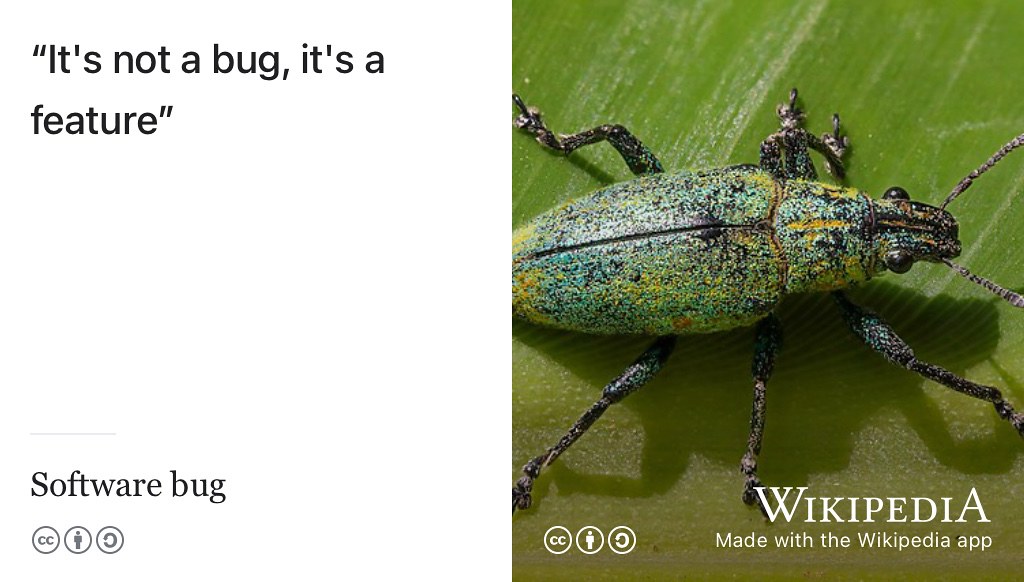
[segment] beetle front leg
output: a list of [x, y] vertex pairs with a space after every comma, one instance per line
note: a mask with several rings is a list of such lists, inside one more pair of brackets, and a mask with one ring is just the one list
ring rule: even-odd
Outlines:
[[539, 475], [542, 469], [551, 464], [586, 432], [589, 427], [613, 404], [618, 402], [648, 382], [662, 367], [674, 349], [676, 342], [676, 336], [665, 336], [660, 338], [622, 373], [604, 388], [602, 397], [581, 416], [555, 446], [548, 449], [545, 453], [530, 460], [523, 468], [524, 476], [517, 481], [513, 490], [513, 510], [529, 508], [532, 502], [531, 493], [533, 482]]
[[966, 395], [992, 403], [1001, 418], [1011, 423], [1021, 436], [1024, 437], [1024, 414], [1015, 412], [1013, 406], [1003, 398], [1000, 391], [996, 388], [975, 383], [958, 376], [941, 367], [918, 360], [913, 351], [896, 333], [893, 329], [877, 315], [854, 304], [841, 292], [834, 292], [833, 296], [841, 309], [845, 319], [855, 334], [859, 337], [871, 348], [878, 352], [891, 362]]
[[761, 168], [770, 172], [778, 179], [796, 180], [795, 179], [812, 181], [817, 179], [818, 175], [810, 155], [810, 150], [814, 137], [802, 128], [780, 131], [770, 136], [761, 145]]
[[826, 168], [835, 178], [840, 179], [845, 178], [845, 170], [842, 159], [849, 147], [850, 143], [849, 138], [840, 134], [840, 119], [838, 113], [834, 113], [832, 118], [833, 124], [833, 131], [822, 135], [820, 139], [812, 137], [810, 146], [823, 155], [826, 161]]
[[561, 152], [566, 155], [583, 146], [606, 140], [618, 151], [633, 173], [639, 176], [660, 173], [664, 171], [660, 162], [653, 153], [624, 127], [620, 125], [604, 125], [575, 134], [558, 136], [547, 128], [542, 120], [540, 110], [527, 106], [517, 94], [513, 94], [514, 103], [520, 109], [520, 115], [516, 117], [513, 125], [534, 135], [539, 143], [551, 149]]
[[811, 134], [801, 127], [805, 116], [804, 112], [796, 107], [797, 89], [791, 89], [789, 102], [778, 106], [777, 112], [782, 128], [762, 141], [760, 152], [760, 167], [779, 179], [817, 180], [817, 173], [810, 155], [812, 149], [822, 154], [826, 160], [826, 167], [833, 176], [839, 179], [844, 178], [845, 172], [841, 159], [849, 145], [849, 139], [840, 135], [839, 114], [833, 115], [833, 131], [819, 138]]
[[781, 134], [777, 133], [771, 135], [762, 142], [760, 148], [760, 156], [759, 165], [761, 169], [769, 173], [777, 179], [787, 179], [788, 177], [783, 168], [783, 162], [781, 144]]
[[801, 126], [806, 115], [795, 106], [798, 93], [795, 88], [791, 90], [788, 103], [780, 104], [777, 109], [777, 115], [781, 124], [781, 129], [768, 137], [762, 142], [760, 150], [760, 167], [778, 179], [793, 179], [816, 180], [817, 174], [809, 154], [809, 140], [814, 138]]
[[740, 466], [742, 473], [747, 477], [742, 498], [747, 505], [757, 504], [767, 518], [766, 509], [761, 504], [755, 488], [762, 486], [757, 474], [757, 457], [761, 450], [766, 413], [766, 384], [773, 370], [774, 362], [782, 343], [782, 330], [780, 322], [774, 314], [770, 314], [757, 325], [754, 360], [752, 366], [752, 374], [754, 382], [754, 389], [752, 411], [747, 449]]

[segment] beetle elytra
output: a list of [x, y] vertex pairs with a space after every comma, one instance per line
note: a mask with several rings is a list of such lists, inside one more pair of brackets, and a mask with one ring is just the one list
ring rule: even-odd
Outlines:
[[644, 334], [658, 339], [603, 390], [603, 394], [550, 449], [528, 461], [513, 488], [513, 510], [529, 508], [534, 480], [581, 436], [612, 405], [640, 388], [659, 371], [673, 350], [678, 335], [719, 331], [755, 324], [754, 391], [748, 444], [739, 466], [745, 478], [742, 500], [759, 507], [757, 461], [764, 431], [766, 386], [782, 341], [781, 326], [773, 311], [786, 294], [813, 291], [830, 292], [855, 336], [891, 362], [969, 396], [992, 403], [998, 415], [1024, 436], [1024, 419], [995, 387], [977, 384], [915, 357], [914, 352], [881, 317], [852, 303], [842, 290], [886, 271], [905, 273], [918, 261], [941, 263], [1018, 307], [1024, 307], [1024, 298], [951, 262], [961, 251], [958, 222], [944, 208], [1011, 151], [1024, 144], [1024, 134], [1015, 138], [957, 184], [939, 207], [911, 200], [904, 189], [892, 186], [877, 200], [858, 190], [819, 182], [809, 151], [819, 151], [834, 178], [844, 177], [842, 158], [849, 145], [834, 114], [832, 131], [818, 138], [802, 128], [803, 112], [796, 108], [797, 90], [776, 110], [782, 126], [761, 143], [759, 164], [667, 175], [653, 153], [621, 125], [604, 125], [572, 135], [555, 135], [544, 123], [539, 112], [512, 95], [519, 112], [514, 125], [531, 134], [546, 148], [566, 155], [583, 146], [606, 141], [617, 150], [637, 178], [608, 186], [537, 217], [513, 233], [513, 314], [537, 324], [593, 334]]

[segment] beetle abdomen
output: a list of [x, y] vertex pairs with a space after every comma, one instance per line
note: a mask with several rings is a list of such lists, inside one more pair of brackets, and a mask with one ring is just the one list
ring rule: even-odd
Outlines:
[[749, 324], [769, 313], [781, 296], [783, 269], [768, 217], [779, 188], [770, 176], [748, 166], [694, 174], [654, 175], [614, 185], [534, 219], [513, 234], [513, 313], [536, 323], [590, 333], [682, 334], [715, 331]]

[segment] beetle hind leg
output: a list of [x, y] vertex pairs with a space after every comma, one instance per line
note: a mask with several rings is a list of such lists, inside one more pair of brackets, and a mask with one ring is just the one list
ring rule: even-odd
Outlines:
[[757, 504], [762, 513], [767, 517], [766, 509], [761, 503], [756, 489], [762, 485], [757, 473], [757, 457], [761, 450], [766, 413], [766, 385], [774, 367], [774, 361], [781, 346], [782, 340], [781, 324], [773, 314], [769, 314], [757, 326], [754, 358], [752, 366], [752, 374], [754, 382], [753, 400], [749, 435], [747, 449], [739, 466], [746, 479], [742, 499], [748, 505]]
[[661, 163], [651, 151], [622, 125], [607, 124], [574, 134], [566, 135], [557, 135], [544, 124], [540, 111], [534, 107], [527, 107], [519, 95], [513, 93], [513, 100], [520, 113], [514, 120], [514, 126], [535, 136], [536, 140], [544, 146], [567, 155], [581, 147], [603, 141], [609, 142], [618, 152], [635, 175], [648, 175], [665, 172]]
[[550, 448], [544, 453], [530, 460], [523, 468], [523, 476], [518, 479], [512, 491], [512, 511], [529, 508], [532, 502], [531, 494], [533, 483], [543, 468], [551, 464], [586, 432], [589, 427], [613, 404], [618, 402], [647, 383], [663, 366], [675, 347], [676, 336], [665, 336], [660, 338], [622, 373], [605, 387], [601, 398], [577, 420], [556, 445]]

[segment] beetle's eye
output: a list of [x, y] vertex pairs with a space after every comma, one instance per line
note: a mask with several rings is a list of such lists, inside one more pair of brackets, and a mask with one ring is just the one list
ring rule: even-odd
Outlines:
[[891, 252], [886, 255], [885, 260], [886, 265], [889, 270], [895, 273], [905, 273], [910, 270], [913, 264], [913, 256], [908, 252], [900, 250]]
[[884, 193], [882, 198], [886, 200], [908, 200], [911, 198], [905, 189], [895, 186], [890, 188]]

